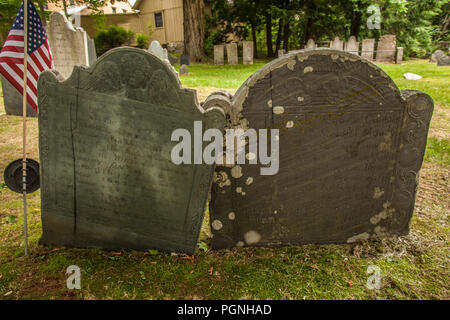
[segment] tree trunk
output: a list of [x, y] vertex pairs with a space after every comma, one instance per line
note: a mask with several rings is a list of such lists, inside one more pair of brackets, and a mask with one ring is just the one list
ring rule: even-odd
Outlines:
[[256, 31], [256, 27], [253, 23], [251, 26], [252, 32], [253, 45], [254, 51], [254, 58], [257, 59], [258, 57], [257, 40]]
[[284, 49], [286, 53], [289, 51], [289, 46], [290, 28], [290, 22], [288, 19], [285, 21], [284, 28], [283, 37], [283, 41]]
[[44, 3], [45, 2], [41, 1], [40, 0], [39, 5], [41, 16], [42, 23], [44, 28], [47, 26], [47, 23], [45, 15]]
[[276, 55], [278, 55], [279, 50], [280, 50], [282, 38], [282, 33], [284, 25], [284, 19], [280, 19], [279, 22], [277, 38], [276, 43]]
[[63, 4], [63, 7], [64, 13], [66, 17], [67, 18], [68, 18], [67, 5], [66, 0], [62, 0]]
[[266, 22], [265, 20], [266, 26], [266, 41], [268, 53], [268, 57], [273, 57], [274, 55], [273, 49], [272, 34], [272, 18], [270, 14], [266, 14], [265, 19], [266, 17]]
[[358, 11], [354, 11], [352, 16], [351, 23], [350, 32], [351, 30], [351, 35], [355, 36], [358, 39], [361, 27], [362, 21], [362, 13]]
[[188, 56], [191, 61], [198, 62], [206, 61], [207, 59], [204, 49], [205, 29], [204, 0], [183, 0], [183, 12], [184, 34], [184, 54]]

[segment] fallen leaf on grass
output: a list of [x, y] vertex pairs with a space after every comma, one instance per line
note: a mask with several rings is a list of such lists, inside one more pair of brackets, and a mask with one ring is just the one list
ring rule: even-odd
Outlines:
[[348, 285], [350, 288], [353, 284], [353, 283], [350, 279], [350, 281], [348, 281]]
[[189, 260], [191, 262], [195, 261], [194, 260], [194, 256], [184, 255], [179, 259], [185, 260]]
[[318, 270], [320, 268], [316, 265], [312, 265], [311, 268], [315, 270]]
[[13, 292], [11, 291], [8, 292], [4, 294], [5, 297], [8, 296]]
[[120, 256], [123, 254], [120, 252], [112, 252], [111, 255], [116, 256]]
[[211, 267], [208, 272], [211, 276], [213, 273], [213, 267]]

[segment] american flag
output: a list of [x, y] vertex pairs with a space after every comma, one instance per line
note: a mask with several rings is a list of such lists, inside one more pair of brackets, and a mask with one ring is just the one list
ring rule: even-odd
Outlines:
[[[28, 57], [27, 62], [27, 101], [34, 110], [38, 113], [37, 98], [37, 83], [39, 74], [45, 70], [53, 68], [52, 56], [49, 45], [46, 33], [38, 13], [30, 0], [28, 5], [27, 48]], [[0, 55], [0, 72], [22, 95], [24, 82], [23, 80], [24, 62], [24, 2], [22, 4], [2, 49]]]

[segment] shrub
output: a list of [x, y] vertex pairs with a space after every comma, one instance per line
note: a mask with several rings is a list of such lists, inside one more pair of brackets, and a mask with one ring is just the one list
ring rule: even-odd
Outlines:
[[148, 47], [149, 45], [149, 36], [145, 34], [137, 34], [136, 39], [138, 49], [139, 48], [143, 49]]
[[99, 56], [111, 49], [125, 45], [130, 45], [133, 40], [135, 36], [134, 32], [130, 30], [126, 30], [125, 28], [111, 25], [104, 29], [99, 31], [97, 35], [94, 39], [96, 47], [97, 55]]

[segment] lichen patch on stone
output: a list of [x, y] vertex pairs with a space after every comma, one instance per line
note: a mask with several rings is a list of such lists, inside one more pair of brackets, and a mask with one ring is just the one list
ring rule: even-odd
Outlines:
[[213, 229], [218, 231], [222, 229], [223, 227], [223, 223], [219, 220], [214, 220], [211, 225], [212, 225]]
[[245, 233], [244, 237], [245, 241], [248, 245], [253, 245], [259, 243], [261, 239], [261, 235], [257, 232], [253, 230], [251, 230], [246, 233]]

